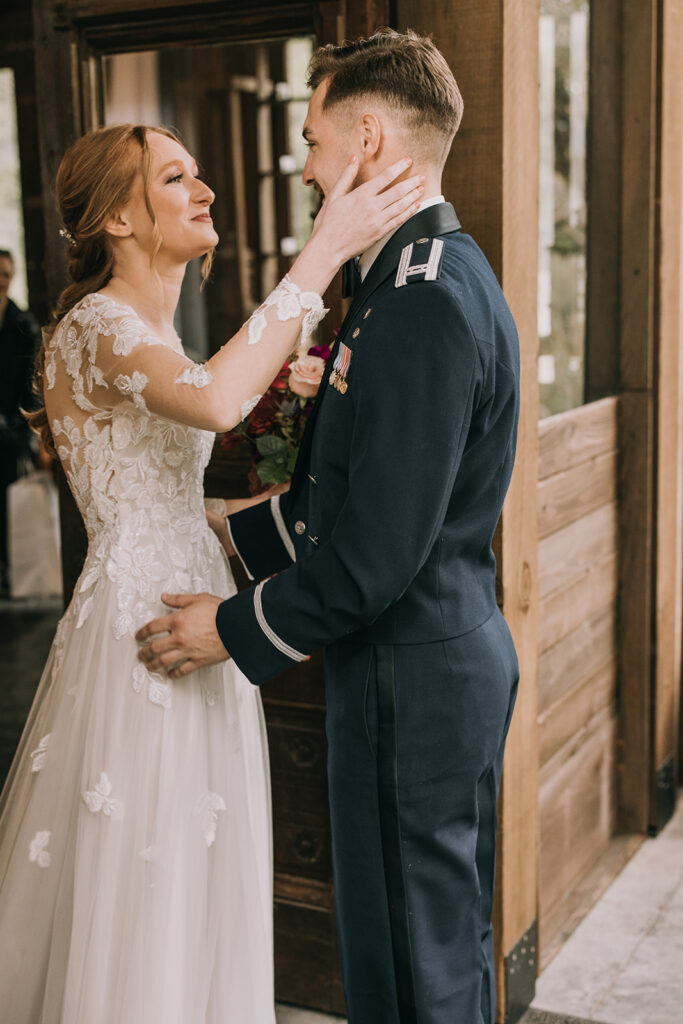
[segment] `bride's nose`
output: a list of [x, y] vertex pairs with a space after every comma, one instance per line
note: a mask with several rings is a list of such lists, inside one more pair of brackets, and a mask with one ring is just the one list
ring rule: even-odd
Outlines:
[[215, 194], [211, 188], [205, 183], [199, 179], [195, 179], [198, 187], [193, 198], [195, 202], [210, 205], [215, 201]]

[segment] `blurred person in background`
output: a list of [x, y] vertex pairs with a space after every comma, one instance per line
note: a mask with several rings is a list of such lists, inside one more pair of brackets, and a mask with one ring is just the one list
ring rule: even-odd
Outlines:
[[31, 459], [31, 432], [20, 410], [33, 408], [32, 383], [33, 365], [40, 338], [39, 328], [30, 311], [21, 310], [9, 296], [9, 291], [15, 272], [13, 255], [7, 249], [0, 249], [0, 362], [4, 370], [0, 377], [0, 595], [5, 596], [9, 593], [8, 570], [8, 543], [7, 488], [21, 473], [23, 464]]

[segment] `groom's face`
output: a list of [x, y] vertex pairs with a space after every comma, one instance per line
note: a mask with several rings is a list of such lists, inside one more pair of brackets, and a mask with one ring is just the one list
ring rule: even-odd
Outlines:
[[336, 106], [328, 110], [323, 110], [323, 104], [328, 85], [324, 80], [316, 89], [311, 98], [302, 133], [308, 147], [308, 155], [302, 175], [304, 184], [311, 186], [323, 197], [328, 194], [347, 165], [354, 152], [359, 153], [354, 147], [353, 122], [344, 117], [344, 110]]

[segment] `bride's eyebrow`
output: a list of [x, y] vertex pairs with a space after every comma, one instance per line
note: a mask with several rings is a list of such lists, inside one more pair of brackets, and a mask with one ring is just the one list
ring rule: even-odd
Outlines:
[[[161, 167], [158, 173], [161, 176], [171, 169], [174, 168], [178, 168], [185, 169], [185, 165], [181, 159], [177, 159], [166, 163], [166, 164]], [[192, 173], [195, 177], [200, 173], [196, 163], [192, 165]]]

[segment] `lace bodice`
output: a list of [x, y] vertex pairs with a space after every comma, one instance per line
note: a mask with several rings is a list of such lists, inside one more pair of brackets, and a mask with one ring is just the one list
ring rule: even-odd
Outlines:
[[[320, 295], [302, 291], [286, 276], [232, 341], [203, 366], [186, 358], [177, 335], [165, 340], [154, 334], [132, 308], [96, 291], [83, 298], [63, 317], [49, 342], [45, 362], [46, 407], [57, 450], [88, 533], [89, 551], [74, 598], [79, 627], [88, 618], [98, 591], [108, 581], [116, 587], [118, 610], [114, 625], [115, 636], [133, 635], [139, 626], [158, 614], [160, 593], [196, 592], [211, 588], [211, 562], [220, 561], [220, 547], [206, 523], [203, 502], [203, 476], [212, 448], [215, 430], [234, 426], [262, 396], [253, 389], [267, 386], [296, 337], [287, 321], [295, 320], [305, 339], [326, 313]], [[267, 331], [268, 345], [258, 346]]]
[[[89, 543], [88, 558], [76, 592], [79, 625], [86, 621], [98, 587], [107, 579], [117, 588], [119, 612], [113, 627], [116, 637], [134, 633], [164, 590], [180, 592], [206, 589], [209, 566], [217, 554], [211, 532], [206, 526], [203, 502], [203, 473], [211, 454], [214, 434], [153, 413], [145, 399], [150, 367], [137, 369], [134, 355], [141, 345], [155, 352], [161, 377], [166, 346], [148, 332], [133, 310], [95, 292], [82, 300], [62, 319], [46, 352], [46, 403], [57, 451], [86, 527]], [[199, 391], [212, 379], [208, 370], [185, 359], [179, 338], [170, 353], [188, 363], [175, 378], [175, 384]]]

